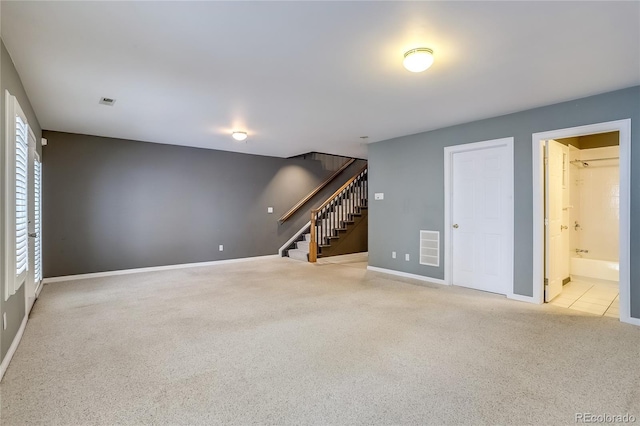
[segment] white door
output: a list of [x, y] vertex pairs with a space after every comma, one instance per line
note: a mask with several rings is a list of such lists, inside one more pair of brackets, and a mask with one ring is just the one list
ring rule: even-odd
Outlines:
[[571, 223], [571, 210], [573, 207], [571, 201], [571, 185], [570, 162], [570, 150], [569, 146], [562, 145], [563, 152], [562, 157], [562, 208], [561, 231], [561, 242], [562, 246], [561, 253], [561, 274], [563, 281], [570, 276], [570, 261], [571, 235], [569, 226]]
[[35, 268], [35, 240], [36, 234], [35, 195], [37, 183], [35, 178], [36, 160], [39, 162], [39, 158], [36, 149], [36, 143], [35, 136], [30, 128], [29, 130], [28, 171], [27, 209], [28, 225], [28, 270], [25, 285], [25, 305], [26, 313], [29, 313], [36, 299], [36, 289], [39, 283], [37, 280], [37, 274]]
[[509, 258], [513, 256], [509, 239], [512, 238], [509, 223], [512, 206], [509, 181], [511, 160], [506, 146], [497, 146], [488, 148], [452, 153], [452, 200], [451, 204], [452, 244], [452, 284], [500, 294], [507, 294], [512, 280]]
[[568, 177], [566, 173], [568, 169], [567, 161], [569, 152], [567, 147], [554, 140], [549, 140], [545, 145], [545, 301], [550, 301], [562, 292], [563, 280], [568, 273], [569, 241], [569, 235], [567, 225], [563, 220], [563, 211], [564, 201], [566, 197], [565, 190], [569, 185], [567, 181]]

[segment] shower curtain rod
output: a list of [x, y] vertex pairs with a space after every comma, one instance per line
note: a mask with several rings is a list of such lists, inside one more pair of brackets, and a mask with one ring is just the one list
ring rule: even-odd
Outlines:
[[577, 160], [570, 161], [570, 163], [582, 163], [596, 161], [616, 160], [620, 159], [618, 158], [620, 157], [609, 157], [607, 158], [586, 159], [582, 160], [575, 159]]

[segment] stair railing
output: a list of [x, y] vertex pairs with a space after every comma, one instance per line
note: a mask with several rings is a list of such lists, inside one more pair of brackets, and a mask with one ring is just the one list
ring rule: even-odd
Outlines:
[[358, 213], [360, 208], [367, 206], [368, 200], [368, 168], [366, 164], [362, 169], [341, 187], [319, 207], [311, 210], [311, 240], [309, 246], [309, 262], [316, 262], [318, 253], [318, 245], [325, 245], [329, 243], [332, 238], [336, 238], [338, 230], [343, 228], [346, 222], [351, 219], [350, 215]]
[[279, 223], [281, 224], [288, 220], [292, 216], [305, 204], [326, 186], [330, 183], [341, 173], [354, 162], [355, 162], [355, 158], [349, 158], [343, 165], [330, 176], [322, 182], [313, 190], [303, 198], [279, 219]]

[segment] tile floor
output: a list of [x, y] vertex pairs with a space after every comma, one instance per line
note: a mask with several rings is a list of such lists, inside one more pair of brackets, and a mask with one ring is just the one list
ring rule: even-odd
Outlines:
[[[612, 283], [581, 281], [572, 281], [563, 286], [563, 292], [552, 300], [550, 304], [583, 312], [600, 316], [619, 318], [619, 287], [618, 283]], [[368, 262], [368, 252], [351, 254], [318, 259], [317, 264], [322, 265], [338, 264], [342, 266], [364, 269], [366, 269]]]
[[550, 304], [557, 306], [608, 317], [619, 318], [619, 289], [618, 284], [598, 283], [583, 281], [572, 281], [563, 286], [563, 292], [552, 300]]

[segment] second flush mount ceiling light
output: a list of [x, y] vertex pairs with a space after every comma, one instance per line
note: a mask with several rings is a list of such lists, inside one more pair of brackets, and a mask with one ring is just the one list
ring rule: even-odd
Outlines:
[[415, 48], [406, 52], [404, 56], [403, 65], [408, 71], [416, 73], [424, 71], [432, 65], [434, 61], [433, 54], [433, 50], [428, 48]]
[[240, 142], [246, 140], [247, 138], [247, 133], [245, 132], [238, 131], [234, 131], [232, 134], [233, 139]]

